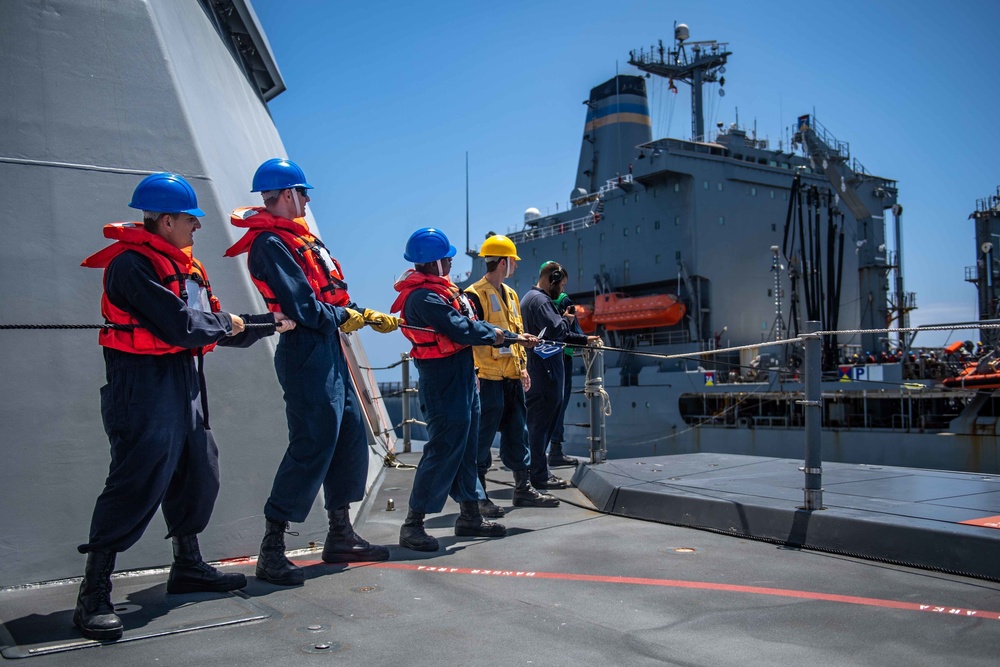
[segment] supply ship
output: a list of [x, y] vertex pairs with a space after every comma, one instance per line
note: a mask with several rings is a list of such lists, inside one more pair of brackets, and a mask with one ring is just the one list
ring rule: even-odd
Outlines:
[[[987, 514], [1000, 515], [993, 477], [829, 465], [829, 487], [854, 485], [842, 495], [829, 488], [824, 510], [801, 513], [787, 490], [797, 484], [794, 461], [725, 455], [619, 460], [629, 493], [601, 491], [601, 466], [579, 465], [558, 509], [510, 508], [510, 472], [490, 471], [490, 494], [509, 511], [507, 538], [485, 541], [454, 536], [455, 503], [427, 520], [442, 551], [420, 554], [395, 546], [419, 453], [393, 453], [393, 438], [357, 334], [342, 339], [368, 420], [370, 456], [366, 501], [351, 509], [359, 534], [390, 547], [390, 561], [349, 565], [321, 563], [317, 546], [327, 534], [321, 500], [286, 539], [290, 557], [307, 571], [305, 587], [279, 588], [252, 576], [271, 479], [287, 441], [282, 396], [273, 371], [273, 340], [242, 351], [219, 350], [206, 362], [212, 422], [221, 453], [222, 490], [201, 544], [206, 560], [249, 577], [247, 588], [229, 593], [167, 594], [165, 584], [171, 557], [158, 516], [135, 547], [120, 555], [111, 597], [125, 627], [119, 642], [84, 640], [71, 621], [84, 558], [78, 552], [110, 460], [97, 398], [105, 377], [96, 331], [74, 328], [95, 321], [102, 277], [78, 262], [103, 244], [101, 225], [121, 218], [135, 184], [151, 172], [174, 169], [191, 182], [209, 222], [248, 202], [249, 178], [263, 160], [286, 153], [267, 106], [286, 87], [266, 37], [248, 0], [7, 0], [0, 4], [0, 75], [9, 92], [0, 106], [0, 170], [7, 195], [0, 200], [8, 234], [2, 252], [4, 373], [0, 388], [4, 465], [0, 477], [0, 647], [2, 659], [50, 665], [255, 665], [328, 663], [412, 665], [526, 663], [741, 665], [792, 663], [911, 665], [929, 661], [992, 665], [1000, 606], [1000, 544]], [[609, 352], [612, 442], [637, 451], [646, 435], [659, 438], [675, 424], [692, 447], [715, 433], [776, 439], [784, 428], [763, 393], [793, 392], [792, 351], [738, 373], [746, 399], [733, 423], [687, 424], [681, 409], [709, 416], [717, 399], [704, 379], [736, 368], [697, 355], [729, 344], [766, 338], [754, 325], [774, 310], [768, 244], [778, 245], [794, 172], [809, 160], [772, 149], [734, 127], [710, 141], [651, 140], [622, 126], [622, 146], [635, 146], [634, 171], [606, 162], [619, 132], [603, 132], [628, 113], [645, 127], [641, 78], [620, 77], [594, 95], [572, 213], [531, 219], [518, 239], [523, 257], [562, 260], [576, 272], [574, 294], [589, 305], [610, 347], [634, 346], [635, 354]], [[196, 253], [209, 265], [215, 291], [229, 312], [260, 312], [264, 307], [242, 263], [219, 259], [236, 238], [229, 225], [206, 223], [197, 236]], [[881, 224], [871, 224], [845, 243], [843, 276], [878, 274], [893, 263], [881, 254]], [[896, 200], [894, 183], [865, 175], [860, 184], [846, 181], [877, 216]], [[673, 495], [633, 502], [641, 482], [669, 469]], [[969, 274], [985, 292], [982, 312], [994, 317], [992, 263]], [[885, 310], [842, 315], [839, 329], [880, 324]], [[897, 487], [925, 490], [928, 504], [879, 501]], [[690, 352], [696, 360], [644, 363], [646, 349]], [[996, 230], [996, 201], [980, 210], [982, 243]], [[800, 192], [827, 188], [818, 167], [801, 175]], [[890, 510], [891, 525], [865, 514], [851, 499]], [[889, 364], [859, 366], [895, 388]], [[703, 43], [695, 60], [723, 58], [727, 50]], [[784, 313], [776, 337], [795, 329], [788, 298]], [[763, 239], [764, 283], [757, 288], [755, 256]], [[758, 470], [747, 494], [733, 475]], [[840, 303], [862, 291], [845, 278]], [[777, 499], [764, 508], [761, 475]], [[295, 21], [312, 19], [309, 7], [294, 5]], [[588, 272], [602, 274], [602, 289], [594, 296]], [[610, 112], [610, 94], [634, 105]], [[953, 411], [973, 392], [958, 388]]]
[[[990, 389], [1000, 386], [993, 377], [941, 383], [962, 372], [966, 361], [993, 348], [970, 344], [943, 351], [914, 348], [921, 341], [906, 329], [916, 296], [904, 291], [900, 232], [902, 213], [896, 180], [870, 173], [851, 151], [811, 114], [798, 117], [789, 145], [776, 145], [737, 124], [705, 127], [703, 94], [711, 89], [723, 94], [730, 45], [713, 40], [692, 42], [687, 25], [675, 25], [673, 42], [630, 52], [628, 62], [639, 74], [620, 74], [592, 89], [587, 100], [579, 163], [568, 207], [546, 216], [529, 207], [522, 225], [508, 233], [524, 262], [509, 284], [522, 296], [538, 276], [531, 269], [553, 259], [569, 269], [568, 288], [584, 330], [601, 334], [606, 345], [604, 383], [613, 413], [605, 420], [610, 458], [700, 452], [802, 457], [801, 346], [754, 347], [799, 335], [810, 320], [833, 334], [824, 336], [823, 449], [826, 460], [1000, 473], [997, 401]], [[669, 91], [686, 84], [691, 90], [691, 137], [654, 139], [645, 84], [650, 77], [667, 78]], [[566, 415], [566, 446], [572, 454], [585, 455], [589, 448], [589, 407], [582, 391], [586, 368], [578, 355], [574, 370], [574, 391]], [[992, 319], [996, 310], [993, 250], [966, 277], [979, 286], [982, 319]], [[977, 243], [988, 243], [997, 217], [996, 201], [977, 210]], [[985, 328], [965, 334], [991, 343], [997, 336]], [[484, 262], [471, 250], [473, 278], [485, 272]], [[712, 351], [735, 346], [744, 349], [719, 355]], [[892, 249], [887, 240], [887, 222], [894, 229]]]

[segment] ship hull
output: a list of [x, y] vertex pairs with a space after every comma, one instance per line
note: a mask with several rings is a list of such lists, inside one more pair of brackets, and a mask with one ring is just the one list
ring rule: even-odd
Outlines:
[[[805, 429], [799, 425], [782, 425], [782, 419], [750, 416], [730, 420], [731, 424], [682, 416], [678, 406], [682, 396], [698, 396], [697, 388], [682, 385], [675, 380], [681, 376], [702, 374], [664, 373], [662, 382], [645, 386], [607, 387], [613, 414], [606, 419], [607, 458], [613, 459], [707, 452], [785, 458], [803, 460], [805, 453]], [[822, 434], [822, 460], [832, 462], [935, 469], [1000, 474], [1000, 441], [995, 432], [995, 419], [981, 418], [978, 432], [970, 433], [912, 428], [873, 428], [823, 425]], [[564, 450], [572, 456], [590, 457], [589, 406], [582, 393], [583, 377], [579, 375], [567, 411]], [[752, 391], [760, 388], [748, 385], [745, 389]]]

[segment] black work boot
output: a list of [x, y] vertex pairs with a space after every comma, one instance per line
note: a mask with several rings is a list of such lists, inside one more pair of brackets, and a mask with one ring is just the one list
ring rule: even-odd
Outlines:
[[406, 519], [401, 527], [399, 542], [400, 546], [414, 550], [429, 552], [438, 551], [439, 547], [438, 541], [434, 537], [427, 534], [424, 528], [424, 520], [425, 514], [409, 510], [408, 514]]
[[202, 592], [225, 592], [244, 588], [247, 584], [247, 578], [241, 573], [224, 573], [204, 561], [200, 552], [197, 535], [179, 536], [172, 537], [174, 560], [167, 582], [167, 592], [172, 594]]
[[289, 561], [285, 553], [284, 534], [289, 524], [285, 522], [266, 519], [266, 531], [261, 546], [255, 573], [257, 578], [277, 585], [288, 586], [303, 585], [305, 576], [302, 569]]
[[504, 516], [505, 512], [502, 508], [493, 503], [486, 492], [486, 472], [478, 474], [486, 499], [478, 501], [480, 512], [483, 517], [492, 518], [498, 518]]
[[568, 457], [563, 454], [562, 443], [554, 441], [550, 443], [549, 452], [547, 459], [548, 465], [552, 467], [577, 466], [578, 460], [574, 458]]
[[357, 534], [351, 525], [348, 505], [340, 508], [328, 510], [329, 526], [329, 531], [325, 541], [322, 556], [323, 562], [331, 563], [370, 562], [388, 560], [390, 555], [388, 548], [380, 545], [372, 545]]
[[78, 598], [72, 621], [85, 637], [97, 640], [117, 640], [122, 637], [123, 627], [121, 619], [115, 612], [111, 599], [112, 584], [110, 578], [114, 569], [116, 554], [112, 552], [104, 552], [90, 551], [88, 555], [84, 577], [80, 587]]
[[501, 524], [485, 520], [480, 512], [478, 501], [461, 501], [460, 506], [461, 510], [460, 515], [455, 524], [455, 536], [488, 537], [504, 537], [507, 532], [505, 527]]
[[537, 480], [531, 480], [531, 485], [537, 489], [547, 490], [548, 489], [565, 489], [569, 486], [566, 481], [551, 474], [547, 479]]
[[515, 487], [513, 495], [513, 502], [514, 506], [523, 507], [556, 507], [560, 505], [560, 500], [551, 495], [541, 493], [532, 486], [529, 480], [529, 472], [527, 469], [513, 472], [515, 483]]

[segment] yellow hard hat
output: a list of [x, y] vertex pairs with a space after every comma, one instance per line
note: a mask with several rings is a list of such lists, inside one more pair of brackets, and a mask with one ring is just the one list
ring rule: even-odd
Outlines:
[[514, 243], [507, 237], [503, 235], [493, 235], [486, 239], [482, 245], [479, 254], [480, 257], [509, 257], [520, 262]]

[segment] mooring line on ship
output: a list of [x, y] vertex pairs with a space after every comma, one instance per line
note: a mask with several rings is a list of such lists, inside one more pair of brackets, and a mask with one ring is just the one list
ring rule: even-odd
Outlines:
[[[104, 324], [0, 324], [0, 330], [59, 330], [82, 329], [108, 329], [125, 330], [144, 329], [143, 325], [123, 324], [106, 323]], [[244, 329], [270, 328], [276, 325], [269, 323], [244, 323]]]

